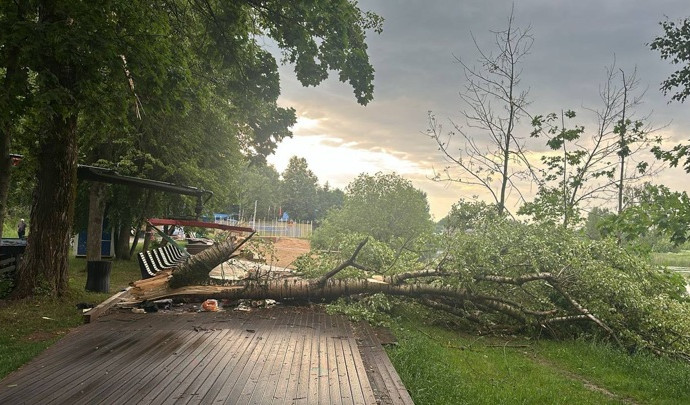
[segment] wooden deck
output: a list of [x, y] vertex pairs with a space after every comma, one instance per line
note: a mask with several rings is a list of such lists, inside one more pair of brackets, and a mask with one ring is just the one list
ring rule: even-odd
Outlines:
[[289, 307], [255, 310], [251, 312], [227, 311], [213, 313], [173, 311], [148, 314], [110, 313], [91, 323], [78, 328], [19, 370], [0, 381], [0, 404], [332, 404], [413, 404], [411, 399], [370, 327], [362, 322], [354, 325], [341, 316], [332, 316], [310, 308]]

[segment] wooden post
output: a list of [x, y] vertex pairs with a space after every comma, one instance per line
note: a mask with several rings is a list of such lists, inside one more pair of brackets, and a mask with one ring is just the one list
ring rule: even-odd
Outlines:
[[149, 250], [151, 240], [153, 235], [153, 231], [151, 225], [147, 224], [145, 234], [142, 250], [143, 251]]

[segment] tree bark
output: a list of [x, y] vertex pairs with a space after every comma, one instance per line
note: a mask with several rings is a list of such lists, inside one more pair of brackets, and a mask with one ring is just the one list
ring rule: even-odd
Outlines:
[[117, 237], [115, 243], [115, 255], [118, 260], [131, 260], [130, 245], [130, 237], [131, 225], [122, 219], [117, 228]]
[[102, 242], [103, 224], [106, 200], [107, 185], [99, 182], [92, 182], [90, 187], [89, 200], [88, 226], [87, 229], [87, 244], [86, 257], [87, 261], [97, 261], [102, 259]]
[[51, 121], [51, 127], [42, 138], [38, 160], [37, 184], [34, 195], [30, 219], [31, 232], [28, 237], [26, 250], [18, 270], [18, 282], [14, 294], [17, 298], [32, 296], [39, 288], [43, 294], [47, 293], [54, 296], [63, 296], [68, 290], [68, 268], [69, 242], [71, 237], [75, 206], [77, 155], [76, 128], [77, 120], [76, 115], [54, 117]]
[[[53, 48], [46, 48], [39, 64], [42, 68], [37, 74], [37, 82], [41, 86], [39, 91], [48, 94], [52, 92], [61, 96], [51, 98], [47, 101], [37, 148], [37, 182], [34, 193], [30, 219], [31, 232], [28, 237], [26, 250], [17, 272], [17, 285], [12, 295], [19, 298], [31, 296], [39, 291], [44, 295], [63, 297], [68, 291], [68, 268], [69, 242], [71, 238], [75, 204], [77, 177], [77, 156], [78, 148], [76, 131], [78, 116], [73, 96], [76, 85], [76, 67], [69, 61], [61, 60], [65, 55], [55, 55]], [[56, 2], [42, 2], [39, 6], [38, 24], [47, 26], [59, 23], [63, 16], [59, 15]], [[40, 38], [41, 43], [51, 44], [54, 38]]]
[[197, 254], [192, 256], [181, 265], [175, 269], [169, 283], [171, 288], [178, 288], [186, 285], [205, 284], [209, 283], [209, 272], [216, 267], [228, 260], [233, 254], [239, 248], [255, 234], [251, 233], [248, 237], [242, 239], [236, 238], [229, 238], [226, 242], [215, 244], [211, 247]]

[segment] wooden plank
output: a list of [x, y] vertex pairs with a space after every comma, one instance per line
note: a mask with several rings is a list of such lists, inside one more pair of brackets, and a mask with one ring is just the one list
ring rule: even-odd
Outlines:
[[[284, 328], [285, 323], [278, 319], [278, 321], [272, 324], [266, 343], [258, 354], [244, 383], [242, 386], [236, 386], [234, 391], [229, 394], [228, 399], [225, 403], [238, 404], [242, 404], [249, 403], [251, 396], [258, 384], [259, 378], [266, 368], [266, 364], [271, 362], [275, 353], [278, 348], [282, 333], [281, 329]], [[283, 314], [281, 318], [283, 318], [287, 315]]]
[[252, 353], [260, 343], [265, 343], [264, 337], [265, 331], [259, 330], [259, 332], [248, 332], [248, 330], [255, 330], [256, 324], [249, 321], [243, 324], [239, 339], [243, 343], [238, 351], [232, 356], [231, 360], [221, 371], [218, 375], [214, 383], [206, 392], [204, 396], [200, 399], [200, 403], [210, 403], [223, 402], [227, 396], [227, 394], [238, 382], [241, 372], [249, 361]]
[[90, 404], [100, 401], [108, 403], [119, 399], [127, 389], [139, 376], [139, 372], [145, 371], [150, 372], [157, 369], [160, 362], [158, 353], [168, 351], [168, 343], [177, 346], [174, 342], [178, 338], [173, 331], [136, 331], [135, 336], [140, 344], [128, 351], [115, 362], [111, 363], [108, 367], [101, 369], [91, 368], [85, 371], [79, 383], [80, 387], [78, 391], [73, 391], [56, 397], [56, 401], [67, 404]]
[[232, 328], [231, 331], [221, 343], [217, 349], [222, 355], [215, 364], [206, 368], [208, 371], [207, 375], [202, 381], [198, 377], [195, 384], [190, 385], [189, 399], [186, 404], [196, 404], [204, 402], [204, 398], [209, 395], [213, 388], [222, 384], [220, 377], [224, 369], [233, 370], [237, 360], [248, 347], [247, 339], [242, 335], [244, 322], [240, 324], [228, 325]]
[[136, 397], [142, 397], [155, 389], [159, 382], [169, 378], [170, 374], [174, 372], [175, 367], [180, 364], [180, 353], [184, 353], [193, 347], [198, 345], [197, 341], [205, 337], [190, 328], [186, 330], [176, 330], [172, 331], [177, 339], [174, 343], [164, 347], [164, 351], [160, 352], [157, 358], [153, 359], [150, 364], [140, 366], [137, 371], [125, 377], [128, 381], [115, 398], [111, 398], [112, 401], [124, 403], [134, 403]]
[[260, 374], [256, 382], [256, 387], [260, 387], [260, 389], [250, 389], [248, 404], [271, 404], [274, 400], [276, 388], [280, 374], [284, 368], [289, 368], [289, 364], [284, 363], [288, 353], [288, 349], [290, 342], [290, 336], [296, 322], [298, 315], [297, 311], [290, 311], [281, 315], [280, 327], [274, 331], [280, 336], [274, 346], [276, 349], [269, 357], [264, 365]]
[[[20, 390], [33, 384], [38, 384], [42, 382], [44, 378], [49, 377], [57, 370], [58, 372], [72, 363], [73, 358], [79, 359], [83, 358], [96, 347], [102, 343], [102, 337], [95, 333], [78, 333], [82, 331], [74, 330], [55, 344], [44, 351], [33, 360], [5, 378], [2, 382], [8, 385], [17, 385], [13, 390]], [[115, 340], [115, 337], [111, 337], [110, 340]]]
[[285, 404], [307, 404], [309, 393], [313, 352], [312, 353], [313, 342], [316, 341], [315, 336], [315, 329], [314, 325], [315, 315], [313, 311], [310, 311], [305, 314], [304, 324], [305, 328], [303, 336], [302, 349], [299, 371], [296, 377], [296, 383], [291, 384], [287, 395]]
[[198, 332], [191, 344], [183, 351], [178, 353], [175, 363], [168, 368], [160, 369], [156, 379], [150, 383], [148, 392], [140, 398], [136, 397], [132, 399], [132, 403], [144, 403], [148, 404], [157, 403], [162, 403], [166, 401], [171, 391], [174, 390], [178, 383], [186, 377], [191, 372], [192, 364], [198, 358], [205, 356], [212, 346], [210, 343], [216, 335], [220, 334], [220, 331], [210, 331], [208, 332]]
[[361, 391], [358, 379], [350, 379], [349, 376], [348, 363], [345, 356], [343, 342], [348, 340], [350, 332], [344, 327], [345, 321], [343, 316], [333, 316], [336, 335], [332, 337], [335, 346], [336, 362], [338, 369], [338, 379], [342, 404], [354, 404], [354, 397], [353, 392], [357, 390]]
[[263, 350], [270, 346], [273, 327], [277, 321], [276, 319], [269, 321], [253, 318], [251, 332], [247, 332], [255, 336], [251, 337], [259, 341], [233, 372], [230, 376], [228, 383], [223, 385], [222, 389], [218, 393], [215, 398], [214, 403], [219, 402], [215, 400], [221, 400], [225, 403], [230, 404], [235, 404], [239, 395], [253, 370], [253, 368], [260, 359]]
[[131, 287], [127, 287], [126, 289], [117, 293], [95, 307], [88, 311], [84, 313], [82, 317], [84, 323], [90, 323], [96, 320], [99, 316], [103, 315], [106, 311], [113, 307], [116, 303], [120, 301], [123, 296], [126, 295]]
[[368, 335], [364, 329], [363, 330], [365, 322], [359, 322], [356, 329], [358, 340], [358, 348], [373, 391], [378, 401], [382, 404], [392, 404], [393, 402], [387, 390], [384, 379], [379, 370], [373, 353], [378, 345], [378, 342], [372, 341], [372, 336]]
[[191, 397], [196, 386], [200, 385], [203, 381], [208, 376], [207, 372], [213, 368], [213, 362], [216, 357], [222, 357], [220, 350], [216, 350], [228, 336], [233, 332], [229, 329], [220, 329], [212, 337], [208, 345], [208, 350], [198, 357], [191, 359], [189, 363], [181, 373], [177, 373], [175, 380], [175, 385], [171, 391], [167, 394], [167, 398], [162, 402], [173, 403], [180, 403], [187, 402]]
[[99, 334], [99, 338], [103, 339], [103, 346], [89, 347], [87, 352], [84, 356], [78, 357], [73, 353], [67, 352], [65, 357], [51, 357], [47, 359], [55, 362], [51, 371], [44, 371], [36, 374], [37, 381], [27, 381], [20, 400], [28, 403], [41, 403], [50, 399], [58, 392], [66, 391], [80, 385], [83, 381], [84, 371], [94, 364], [94, 360], [98, 361], [94, 372], [101, 374], [114, 362], [126, 355], [128, 349], [137, 344], [136, 340], [132, 339], [132, 334], [123, 334], [114, 339], [110, 336]]
[[166, 312], [138, 315], [122, 311], [111, 311], [91, 323], [82, 326], [42, 354], [33, 362], [7, 377], [0, 387], [0, 403], [49, 403], [89, 404], [172, 403], [188, 404], [211, 403], [310, 404], [314, 403], [343, 404], [411, 404], [409, 396], [370, 327], [359, 325], [355, 330], [343, 316], [333, 316], [310, 309], [277, 308], [243, 313], [230, 311], [213, 313]]
[[[299, 381], [299, 374], [303, 360], [302, 355], [305, 338], [305, 331], [308, 329], [306, 325], [308, 321], [306, 311], [299, 311], [296, 315], [290, 333], [289, 342], [274, 392], [272, 404], [282, 404], [291, 403], [294, 399]], [[292, 393], [289, 387], [293, 387]]]
[[319, 324], [318, 347], [318, 365], [317, 369], [318, 375], [318, 392], [317, 403], [331, 403], [329, 379], [328, 345], [327, 328], [327, 317], [323, 314], [319, 313]]
[[[364, 364], [358, 348], [357, 339], [351, 334], [347, 342], [348, 349], [347, 350], [352, 358], [352, 364], [354, 369], [354, 373], [350, 375], [350, 379], [357, 378], [362, 395], [361, 402], [367, 404], [378, 403], [375, 396]], [[359, 394], [353, 395], [356, 398], [355, 403], [359, 400]], [[350, 330], [353, 334], [354, 332], [350, 323]]]
[[305, 320], [303, 311], [295, 310], [287, 331], [286, 340], [286, 344], [284, 348], [284, 355], [279, 357], [280, 362], [276, 364], [276, 371], [271, 390], [264, 390], [265, 393], [260, 403], [268, 403], [281, 404], [288, 400], [287, 395], [288, 387], [292, 384], [297, 385], [297, 380], [296, 376], [300, 367], [302, 343], [301, 337], [304, 333], [304, 324]]
[[347, 381], [349, 381], [353, 404], [364, 404], [376, 402], [363, 366], [359, 357], [359, 353], [356, 348], [356, 341], [353, 335], [354, 332], [349, 321], [342, 316], [337, 318], [344, 337], [341, 341], [342, 353], [347, 373]]
[[[151, 400], [151, 403], [166, 404], [181, 401], [181, 394], [193, 380], [195, 376], [199, 373], [211, 353], [213, 353], [217, 343], [228, 330], [217, 330], [211, 331], [198, 332], [210, 335], [201, 348], [193, 354], [189, 354], [182, 363], [171, 374], [170, 382], [162, 389], [157, 388], [159, 395]], [[143, 402], [147, 402], [145, 398]]]
[[[399, 377], [390, 360], [375, 336], [374, 331], [368, 323], [363, 322], [358, 325], [358, 332], [360, 332], [363, 338], [361, 349], [363, 348], [362, 357], [368, 359], [364, 364], [372, 368], [367, 370], [374, 373], [369, 376], [374, 378], [378, 384], [379, 394], [386, 400], [394, 404], [412, 404], [413, 402], [410, 396]], [[385, 399], [386, 395], [389, 399]]]

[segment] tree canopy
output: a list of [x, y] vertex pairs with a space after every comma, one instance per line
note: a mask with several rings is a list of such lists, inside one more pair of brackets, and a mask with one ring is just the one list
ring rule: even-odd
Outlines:
[[2, 166], [0, 172], [0, 220], [3, 220], [9, 173], [6, 169], [10, 139], [29, 145], [27, 160], [36, 162], [36, 188], [30, 221], [32, 228], [19, 278], [18, 295], [31, 295], [39, 284], [58, 296], [66, 292], [68, 243], [73, 222], [77, 162], [85, 159], [92, 163], [102, 158], [118, 167], [125, 167], [139, 175], [184, 184], [206, 182], [208, 188], [221, 186], [232, 172], [238, 149], [247, 157], [259, 159], [272, 151], [281, 139], [290, 135], [289, 126], [295, 122], [294, 110], [278, 107], [279, 83], [276, 58], [264, 47], [263, 37], [271, 37], [282, 52], [283, 61], [293, 64], [297, 79], [304, 85], [318, 85], [336, 70], [339, 80], [351, 84], [358, 103], [367, 104], [373, 97], [373, 70], [367, 54], [366, 31], [381, 32], [382, 20], [378, 15], [361, 10], [354, 0], [339, 0], [326, 2], [236, 1], [189, 2], [160, 0], [155, 2], [134, 0], [94, 5], [87, 2], [5, 1], [0, 8], [0, 81]]
[[690, 18], [684, 18], [677, 21], [666, 20], [659, 23], [663, 30], [664, 34], [655, 38], [649, 45], [651, 49], [659, 52], [662, 59], [670, 61], [674, 65], [678, 65], [678, 69], [662, 82], [661, 89], [665, 95], [675, 91], [670, 99], [682, 102], [690, 95], [690, 48], [687, 47], [690, 42]]
[[[649, 45], [651, 49], [660, 52], [662, 59], [669, 60], [672, 64], [680, 66], [678, 70], [673, 73], [662, 83], [661, 88], [665, 95], [675, 89], [675, 93], [670, 98], [674, 101], [684, 102], [690, 93], [690, 18], [685, 18], [676, 22], [667, 20], [659, 23], [664, 30], [664, 34], [654, 39]], [[656, 157], [669, 163], [672, 167], [676, 167], [684, 159], [682, 166], [686, 172], [690, 173], [690, 146], [686, 144], [678, 144], [670, 150], [664, 150], [657, 145], [652, 149]]]
[[369, 235], [378, 241], [385, 243], [390, 243], [396, 240], [408, 241], [417, 239], [431, 231], [432, 226], [426, 194], [413, 186], [410, 181], [395, 174], [377, 173], [373, 175], [361, 174], [346, 187], [344, 200], [342, 208], [331, 210], [326, 217], [322, 226], [316, 230], [312, 240], [313, 245], [323, 248], [328, 248], [337, 243], [343, 235], [350, 233]]

